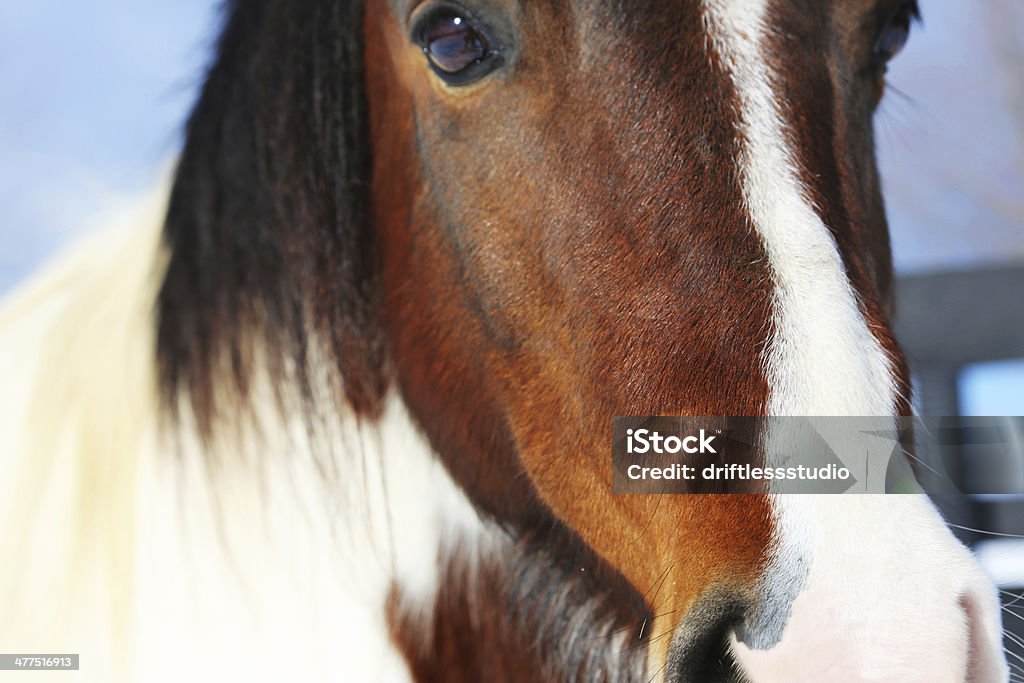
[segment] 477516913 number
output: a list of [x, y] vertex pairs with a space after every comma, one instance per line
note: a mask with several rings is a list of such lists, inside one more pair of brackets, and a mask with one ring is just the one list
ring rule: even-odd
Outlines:
[[0, 670], [79, 670], [79, 654], [0, 654]]

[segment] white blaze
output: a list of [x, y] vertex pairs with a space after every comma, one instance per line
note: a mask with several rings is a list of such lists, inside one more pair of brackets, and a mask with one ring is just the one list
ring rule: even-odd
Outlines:
[[774, 284], [775, 331], [767, 355], [768, 379], [772, 390], [768, 405], [768, 415], [856, 415], [879, 416], [894, 414], [895, 392], [890, 362], [885, 351], [866, 324], [833, 237], [809, 201], [784, 133], [784, 124], [777, 105], [777, 91], [762, 53], [765, 0], [707, 0], [707, 17], [713, 45], [729, 72], [740, 104], [742, 148], [740, 163], [743, 194], [747, 209], [769, 258]]
[[[991, 585], [981, 574], [967, 550], [956, 542], [929, 501], [924, 496], [776, 496], [777, 533], [771, 564], [762, 583], [762, 611], [733, 647], [739, 662], [757, 683], [807, 681], [965, 681], [971, 666], [971, 681], [1005, 681], [1006, 669], [1000, 658], [998, 610]], [[890, 359], [867, 325], [834, 240], [809, 200], [786, 137], [773, 76], [765, 56], [766, 0], [705, 0], [705, 18], [713, 49], [723, 62], [738, 98], [742, 152], [739, 162], [744, 203], [768, 256], [774, 287], [774, 331], [765, 356], [769, 387], [768, 414], [782, 416], [893, 416], [897, 394]]]

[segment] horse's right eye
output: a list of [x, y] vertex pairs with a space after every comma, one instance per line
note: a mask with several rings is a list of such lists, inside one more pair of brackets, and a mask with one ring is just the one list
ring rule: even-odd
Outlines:
[[432, 69], [449, 85], [464, 85], [475, 82], [495, 69], [501, 62], [500, 55], [490, 44], [485, 30], [477, 26], [473, 20], [455, 10], [448, 8], [442, 8], [427, 12], [417, 23], [413, 32], [414, 40], [423, 50]]

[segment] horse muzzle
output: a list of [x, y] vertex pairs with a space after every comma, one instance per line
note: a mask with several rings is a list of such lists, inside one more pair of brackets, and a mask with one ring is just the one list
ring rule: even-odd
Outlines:
[[955, 539], [925, 495], [853, 496], [823, 496], [805, 495], [778, 501], [778, 541], [753, 599], [733, 591], [710, 592], [695, 602], [676, 628], [668, 656], [665, 680], [674, 683], [752, 682], [757, 683], [997, 683], [1009, 680], [1001, 635], [1000, 610], [995, 589], [967, 549]]

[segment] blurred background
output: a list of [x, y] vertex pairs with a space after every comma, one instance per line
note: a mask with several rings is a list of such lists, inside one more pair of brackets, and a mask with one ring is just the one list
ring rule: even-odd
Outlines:
[[[877, 117], [877, 140], [891, 225], [898, 278], [896, 328], [912, 363], [918, 411], [923, 415], [1005, 416], [993, 425], [1001, 440], [1016, 445], [1018, 458], [1024, 458], [1024, 419], [1024, 399], [1024, 2], [1020, 0], [921, 0], [925, 19], [891, 69], [890, 87]], [[200, 82], [218, 24], [218, 3], [208, 0], [90, 0], [0, 1], [0, 296], [14, 287], [57, 250], [102, 224], [126, 200], [155, 185], [170, 169], [180, 144], [183, 123]], [[1000, 481], [1000, 493], [940, 502], [959, 535], [974, 546], [1005, 594], [1008, 645], [1024, 656], [1024, 587], [1024, 480]], [[956, 469], [967, 481], [983, 476], [976, 443], [965, 443]]]

